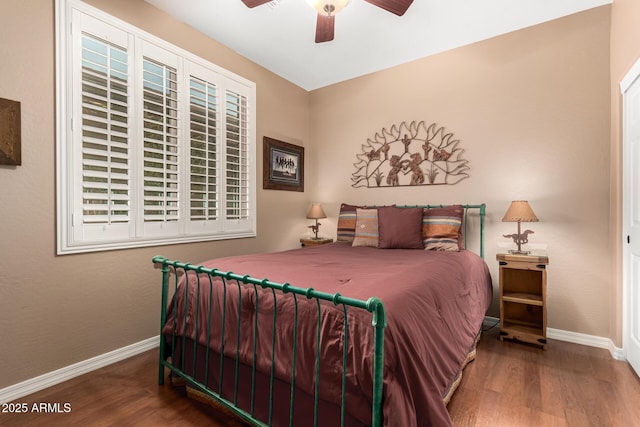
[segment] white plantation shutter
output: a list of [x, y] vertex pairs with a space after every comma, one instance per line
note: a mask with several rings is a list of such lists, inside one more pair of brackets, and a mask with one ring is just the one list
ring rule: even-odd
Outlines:
[[246, 220], [249, 215], [249, 188], [248, 163], [247, 98], [228, 89], [225, 94], [226, 142], [226, 205], [225, 214], [227, 220]]
[[218, 97], [216, 85], [196, 77], [190, 76], [189, 117], [190, 165], [189, 178], [190, 201], [189, 212], [191, 221], [214, 221], [218, 219], [219, 212], [218, 161]]
[[[68, 110], [58, 128], [66, 131], [64, 138], [58, 137], [58, 145], [67, 150], [66, 163], [58, 164], [57, 171], [67, 173], [56, 181], [69, 192], [64, 202], [57, 202], [64, 212], [58, 216], [65, 219], [70, 226], [62, 235], [69, 240], [67, 246], [74, 247], [89, 241], [99, 244], [120, 239], [127, 239], [132, 229], [132, 155], [130, 122], [132, 93], [130, 37], [126, 32], [108, 25], [101, 20], [74, 11], [74, 18], [72, 52], [69, 63], [75, 78], [68, 82], [70, 92], [68, 100], [64, 105]], [[57, 113], [65, 108], [58, 106]]]
[[125, 50], [88, 35], [82, 35], [82, 185], [83, 203], [82, 218], [84, 223], [110, 224], [116, 222], [128, 222], [130, 218], [130, 168], [128, 122], [128, 97], [127, 54]]
[[58, 254], [252, 236], [256, 235], [255, 177], [255, 84], [112, 17], [77, 0], [58, 0], [56, 4], [57, 58], [57, 142]]
[[252, 118], [250, 105], [253, 93], [245, 86], [235, 81], [222, 79], [218, 75], [196, 63], [188, 62], [186, 66], [190, 78], [188, 99], [189, 107], [188, 129], [189, 147], [189, 217], [188, 230], [194, 234], [215, 232], [221, 235], [231, 235], [250, 232], [255, 229], [255, 200], [254, 170], [251, 166], [255, 148], [251, 138]]
[[176, 69], [144, 58], [143, 63], [143, 94], [144, 168], [144, 222], [157, 221], [177, 221], [179, 217], [179, 185], [178, 164], [179, 160], [178, 145], [178, 87]]

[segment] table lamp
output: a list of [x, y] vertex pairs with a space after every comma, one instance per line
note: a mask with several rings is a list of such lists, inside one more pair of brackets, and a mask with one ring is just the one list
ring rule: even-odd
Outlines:
[[509, 250], [510, 253], [515, 254], [525, 255], [530, 253], [530, 251], [521, 251], [521, 245], [528, 243], [528, 235], [534, 233], [533, 231], [528, 229], [521, 233], [521, 222], [538, 222], [538, 219], [527, 201], [517, 200], [519, 201], [512, 201], [502, 220], [504, 222], [517, 222], [517, 234], [502, 235], [505, 237], [512, 238], [517, 246], [517, 250]]
[[309, 226], [316, 236], [312, 239], [318, 240], [318, 233], [320, 224], [317, 219], [322, 219], [327, 217], [320, 204], [318, 203], [313, 203], [310, 208], [307, 214], [306, 219], [315, 219], [315, 225]]

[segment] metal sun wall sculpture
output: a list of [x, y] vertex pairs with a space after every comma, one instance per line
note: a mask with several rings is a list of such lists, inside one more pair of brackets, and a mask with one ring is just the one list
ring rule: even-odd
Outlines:
[[438, 127], [434, 122], [427, 128], [424, 121], [414, 122], [408, 125], [403, 121], [399, 126], [393, 125], [390, 130], [383, 129], [381, 133], [376, 133], [374, 140], [368, 139], [366, 145], [362, 145], [362, 153], [356, 155], [358, 162], [354, 164], [356, 171], [352, 175], [352, 187], [383, 187], [429, 185], [454, 185], [469, 177], [468, 161], [462, 158], [464, 150], [459, 147], [460, 141], [453, 138], [453, 133], [445, 133], [444, 127]]

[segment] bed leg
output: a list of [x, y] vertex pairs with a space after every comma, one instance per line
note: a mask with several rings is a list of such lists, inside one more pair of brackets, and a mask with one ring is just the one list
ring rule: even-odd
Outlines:
[[368, 301], [373, 302], [375, 306], [372, 323], [375, 329], [374, 342], [373, 390], [372, 427], [381, 427], [383, 422], [382, 401], [383, 403], [383, 383], [384, 361], [384, 330], [386, 326], [386, 315], [384, 307], [381, 301], [376, 298], [372, 298]]
[[164, 263], [162, 265], [162, 282], [161, 305], [161, 311], [160, 340], [159, 347], [158, 380], [159, 385], [164, 385], [164, 373], [165, 351], [165, 338], [163, 332], [164, 325], [166, 321], [167, 294], [169, 275], [170, 270], [168, 264]]

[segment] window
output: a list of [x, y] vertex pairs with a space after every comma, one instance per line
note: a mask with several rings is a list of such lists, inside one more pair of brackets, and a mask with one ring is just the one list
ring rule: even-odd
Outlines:
[[255, 139], [255, 84], [87, 5], [77, 0], [58, 0], [56, 4], [57, 20], [57, 157], [58, 253], [62, 254], [186, 242], [256, 236]]

